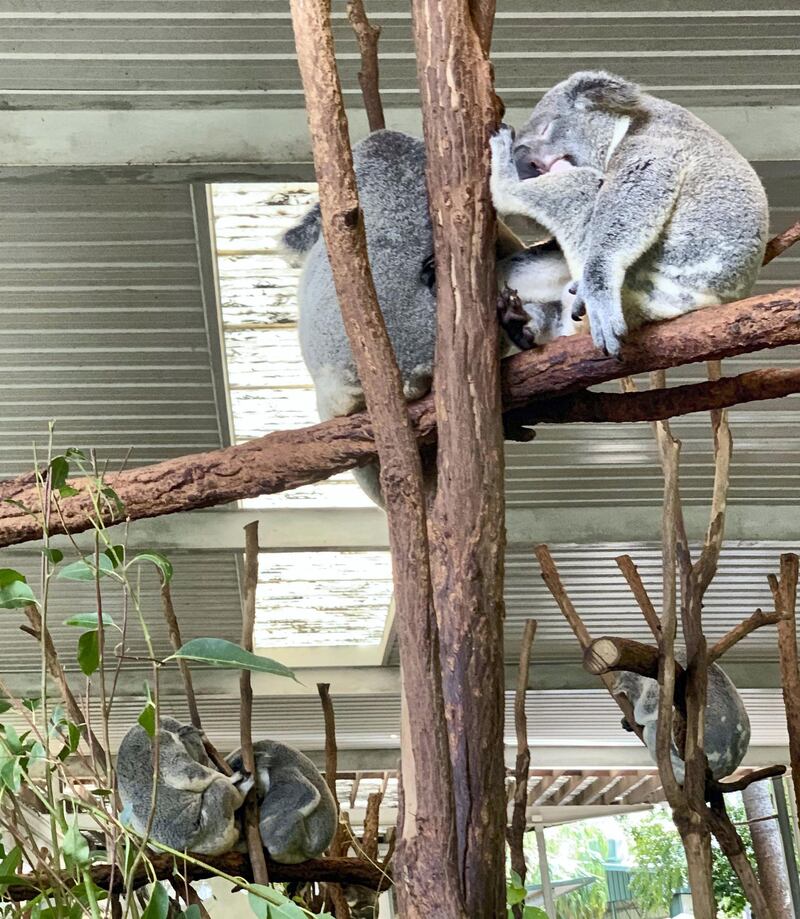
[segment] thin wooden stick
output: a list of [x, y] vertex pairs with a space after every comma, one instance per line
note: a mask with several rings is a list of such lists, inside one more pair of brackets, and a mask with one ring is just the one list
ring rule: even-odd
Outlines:
[[370, 131], [374, 132], [385, 128], [385, 119], [379, 85], [378, 45], [381, 32], [381, 27], [370, 23], [365, 10], [363, 0], [348, 0], [347, 5], [348, 18], [357, 40], [361, 57], [361, 66], [358, 77]]
[[[529, 683], [529, 670], [531, 653], [537, 627], [537, 620], [528, 620], [525, 625], [520, 647], [520, 658], [514, 707], [517, 748], [515, 766], [515, 780], [514, 799], [511, 822], [506, 832], [510, 853], [511, 867], [524, 885], [527, 869], [524, 851], [524, 835], [526, 827], [527, 807], [527, 795], [530, 766], [530, 751], [528, 741], [527, 717], [525, 707], [526, 695]], [[511, 909], [515, 919], [523, 919], [523, 904], [517, 904]]]
[[759, 608], [747, 619], [738, 624], [712, 646], [708, 653], [709, 666], [714, 663], [737, 643], [754, 631], [764, 626], [779, 623], [782, 617], [781, 612], [773, 612], [765, 613]]
[[627, 582], [653, 635], [658, 642], [661, 636], [661, 626], [658, 615], [646, 589], [636, 566], [631, 557], [627, 555], [616, 556], [616, 562]]
[[769, 575], [769, 583], [772, 590], [776, 608], [783, 616], [778, 623], [778, 641], [782, 687], [788, 731], [792, 778], [796, 800], [800, 801], [800, 669], [798, 663], [796, 612], [796, 598], [800, 560], [796, 553], [781, 554], [780, 565], [780, 581], [773, 575]]
[[361, 842], [362, 856], [372, 862], [376, 862], [378, 858], [378, 845], [380, 810], [383, 799], [383, 792], [373, 792], [368, 798], [364, 822], [364, 830]]
[[[258, 521], [253, 521], [245, 527], [245, 567], [241, 646], [247, 651], [253, 652], [259, 561]], [[260, 833], [257, 794], [255, 786], [248, 794], [243, 807], [244, 821], [244, 833], [256, 883], [265, 885], [269, 883], [269, 876]], [[244, 668], [240, 674], [240, 728], [242, 761], [244, 772], [256, 778], [256, 765], [253, 747], [252, 730], [253, 697], [250, 672]]]
[[769, 240], [767, 244], [763, 261], [763, 265], [767, 264], [780, 255], [791, 246], [800, 241], [800, 221], [798, 221], [782, 233], [777, 235]]
[[[204, 732], [193, 686], [190, 668], [186, 660], [179, 658], [178, 664], [182, 679], [192, 725], [201, 732], [205, 749], [208, 756], [218, 770], [228, 776], [232, 775], [232, 769], [225, 759], [221, 756]], [[162, 607], [167, 626], [171, 644], [175, 652], [179, 651], [183, 643], [178, 620], [174, 609], [169, 582], [162, 575], [161, 584], [161, 593]]]

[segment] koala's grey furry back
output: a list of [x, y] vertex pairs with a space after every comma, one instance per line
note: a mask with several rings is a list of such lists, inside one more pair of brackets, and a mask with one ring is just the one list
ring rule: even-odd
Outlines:
[[[159, 723], [159, 778], [156, 808], [150, 835], [155, 840], [176, 849], [208, 854], [218, 854], [232, 850], [239, 838], [235, 812], [243, 803], [245, 791], [237, 787], [233, 778], [227, 777], [214, 768], [206, 754], [199, 731], [172, 718], [162, 717]], [[153, 774], [153, 749], [150, 735], [137, 723], [127, 732], [120, 745], [117, 761], [118, 789], [124, 810], [130, 811], [130, 824], [139, 833], [145, 832], [151, 810]]]
[[546, 93], [513, 143], [507, 130], [493, 138], [492, 193], [499, 213], [521, 213], [544, 225], [559, 240], [578, 284], [578, 302], [584, 302], [596, 344], [615, 354], [626, 331], [646, 321], [671, 318], [693, 310], [749, 295], [762, 262], [768, 227], [768, 201], [755, 171], [727, 140], [683, 107], [642, 92], [635, 84], [603, 71], [578, 72]]
[[[327, 785], [312, 761], [299, 750], [274, 740], [262, 740], [254, 743], [256, 774], [255, 779], [259, 805], [260, 820], [259, 825], [262, 841], [274, 861], [288, 864], [301, 862], [320, 855], [331, 843], [336, 830], [338, 818], [336, 804]], [[228, 756], [228, 762], [236, 772], [242, 769], [241, 750]]]
[[[712, 665], [708, 674], [707, 708], [705, 715], [705, 750], [713, 777], [719, 780], [733, 773], [741, 763], [747, 751], [750, 739], [750, 722], [744, 705], [734, 684], [718, 665]], [[655, 763], [659, 689], [657, 680], [624, 671], [615, 675], [615, 691], [623, 692], [633, 705], [635, 721], [643, 728], [644, 741]], [[671, 752], [672, 765], [677, 781], [683, 783], [685, 768], [673, 741]], [[675, 658], [685, 665], [685, 656], [678, 653]]]

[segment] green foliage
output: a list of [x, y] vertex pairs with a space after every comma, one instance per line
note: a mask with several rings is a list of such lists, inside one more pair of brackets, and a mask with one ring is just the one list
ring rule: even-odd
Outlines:
[[63, 579], [77, 581], [94, 581], [98, 573], [102, 576], [111, 574], [114, 567], [110, 559], [105, 555], [101, 555], [97, 559], [92, 556], [86, 556], [77, 561], [66, 566], [57, 575]]
[[157, 883], [153, 885], [150, 899], [142, 915], [141, 919], [166, 919], [169, 912], [169, 899], [167, 891], [162, 884]]
[[27, 584], [25, 576], [12, 569], [0, 569], [0, 608], [10, 609], [15, 608], [21, 608], [37, 601], [31, 589]]
[[[631, 890], [641, 911], [654, 910], [668, 911], [673, 892], [687, 884], [686, 861], [680, 837], [665, 809], [659, 809], [646, 816], [642, 821], [630, 827], [633, 840], [633, 851], [636, 864], [632, 875]], [[739, 919], [747, 902], [737, 878], [728, 860], [714, 842], [712, 846], [712, 878], [720, 919]], [[726, 803], [733, 821], [744, 820], [744, 807], [732, 803], [731, 796], [727, 796]], [[750, 835], [746, 827], [738, 827], [750, 859], [754, 860]]]
[[160, 572], [163, 579], [164, 583], [169, 583], [173, 575], [173, 567], [167, 558], [159, 553], [153, 552], [138, 553], [129, 563], [130, 566], [144, 562], [149, 562], [156, 566]]
[[155, 701], [151, 694], [148, 686], [145, 686], [147, 697], [146, 705], [138, 717], [138, 722], [145, 730], [151, 738], [155, 736], [156, 722], [156, 708]]
[[42, 548], [41, 551], [44, 556], [54, 565], [60, 564], [64, 557], [64, 553], [58, 549]]
[[67, 865], [79, 868], [89, 865], [89, 848], [88, 843], [78, 829], [77, 817], [75, 817], [69, 826], [61, 841], [61, 851], [65, 858]]
[[[98, 624], [98, 614], [94, 612], [76, 613], [64, 621], [65, 625], [88, 629], [96, 629]], [[111, 627], [118, 628], [114, 620], [110, 615], [103, 613], [102, 618], [104, 627]]]
[[187, 907], [188, 908], [179, 914], [180, 919], [201, 919], [200, 907], [196, 904], [192, 904]]
[[100, 662], [100, 655], [99, 632], [95, 630], [83, 632], [79, 639], [77, 651], [77, 660], [81, 670], [86, 676], [90, 676], [98, 670]]
[[[307, 919], [311, 914], [274, 888], [260, 885], [253, 884], [248, 895], [250, 907], [257, 919]], [[324, 915], [317, 918], [324, 919]], [[257, 894], [251, 891], [257, 891]]]
[[243, 669], [277, 675], [296, 679], [293, 671], [276, 661], [266, 657], [258, 656], [227, 640], [214, 638], [197, 638], [184, 643], [180, 650], [166, 660], [183, 659], [195, 661], [226, 669]]

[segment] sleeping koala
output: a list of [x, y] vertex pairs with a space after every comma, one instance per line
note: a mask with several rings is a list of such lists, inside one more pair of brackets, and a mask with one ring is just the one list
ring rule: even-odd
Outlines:
[[[750, 723], [745, 707], [733, 683], [719, 666], [715, 664], [708, 671], [707, 705], [705, 716], [705, 750], [713, 777], [718, 780], [733, 773], [741, 763], [747, 751], [750, 738]], [[615, 673], [615, 692], [624, 693], [633, 705], [635, 721], [643, 728], [644, 740], [652, 759], [656, 762], [656, 741], [658, 710], [659, 686], [657, 680], [627, 672]], [[673, 741], [671, 759], [676, 780], [682, 785], [684, 778], [684, 764]], [[675, 654], [680, 664], [685, 664], [685, 655]]]
[[[425, 147], [421, 140], [400, 132], [382, 130], [370, 135], [354, 147], [354, 166], [366, 230], [369, 258], [378, 299], [403, 380], [405, 398], [410, 402], [423, 396], [431, 389], [436, 335], [436, 301], [432, 235], [425, 175]], [[283, 239], [288, 249], [306, 256], [298, 290], [300, 344], [302, 355], [315, 385], [319, 416], [323, 420], [360, 411], [365, 407], [364, 396], [343, 324], [321, 229], [320, 209], [317, 204]], [[557, 244], [526, 248], [506, 227], [498, 230], [497, 261], [499, 288], [511, 288], [497, 308], [510, 340], [525, 349], [576, 329], [571, 317], [572, 296], [566, 292], [572, 279]], [[360, 485], [372, 500], [382, 505], [376, 466], [353, 471]]]
[[762, 262], [769, 224], [766, 194], [754, 170], [729, 142], [682, 107], [644, 93], [633, 83], [599, 70], [575, 73], [546, 93], [515, 140], [507, 127], [492, 138], [492, 195], [499, 214], [522, 214], [546, 228], [560, 243], [573, 276], [579, 280], [573, 315], [587, 311], [594, 342], [610, 354], [617, 354], [625, 332], [647, 321], [671, 318], [710, 305], [736, 300], [749, 295]]
[[[319, 856], [331, 845], [338, 823], [337, 806], [326, 783], [310, 759], [294, 748], [272, 740], [262, 740], [254, 743], [256, 774], [256, 786], [260, 812], [260, 833], [263, 843], [274, 861], [286, 864], [298, 863]], [[236, 773], [242, 769], [241, 751], [237, 750], [226, 759]]]
[[[253, 783], [253, 778], [243, 781], [239, 773], [229, 778], [215, 769], [206, 754], [200, 732], [191, 725], [184, 725], [169, 716], [159, 719], [159, 772], [155, 813], [150, 834], [153, 840], [176, 849], [212, 855], [224, 853], [234, 848], [240, 837], [235, 814]], [[136, 833], [145, 833], [152, 805], [153, 751], [150, 735], [137, 723], [127, 732], [120, 745], [117, 762], [118, 790], [124, 810], [131, 812], [131, 824]]]

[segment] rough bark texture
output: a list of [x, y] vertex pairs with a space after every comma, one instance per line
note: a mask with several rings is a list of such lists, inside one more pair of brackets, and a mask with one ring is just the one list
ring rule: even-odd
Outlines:
[[790, 760], [792, 768], [792, 778], [796, 801], [800, 803], [800, 669], [798, 663], [796, 615], [796, 597], [800, 560], [794, 552], [781, 555], [780, 566], [781, 577], [779, 583], [771, 576], [770, 581], [777, 610], [781, 613], [783, 618], [778, 622], [778, 640], [783, 694], [789, 738]]
[[772, 912], [775, 917], [792, 916], [791, 894], [781, 838], [775, 809], [767, 782], [762, 781], [750, 785], [741, 793], [751, 833], [761, 887]]
[[[360, 885], [379, 891], [392, 887], [392, 871], [357, 858], [332, 858], [314, 859], [291, 865], [277, 863], [266, 857], [271, 882], [279, 883], [297, 881], [333, 882]], [[166, 854], [151, 854], [148, 860], [159, 879], [169, 879], [176, 875], [191, 881], [212, 876], [212, 871]], [[233, 851], [220, 856], [196, 855], [197, 860], [233, 876], [253, 880], [251, 865], [246, 853]], [[48, 889], [52, 882], [51, 876], [19, 876], [19, 883], [11, 883], [3, 895], [5, 899], [19, 902], [32, 899], [37, 889]], [[102, 889], [108, 889], [112, 874], [110, 865], [100, 864], [91, 866], [90, 873], [95, 884]], [[152, 878], [145, 863], [141, 860], [132, 877], [132, 888], [136, 889], [150, 883]], [[113, 891], [121, 893], [125, 892], [126, 876], [117, 869], [113, 874]], [[63, 879], [68, 886], [74, 886], [76, 881], [71, 875]]]
[[415, 803], [403, 816], [403, 838], [397, 852], [398, 888], [404, 915], [462, 919], [464, 912], [453, 847], [454, 826], [449, 751], [442, 696], [438, 641], [431, 593], [427, 533], [420, 458], [402, 394], [401, 378], [380, 311], [368, 262], [363, 217], [360, 210], [330, 26], [330, 0], [292, 0], [291, 7], [300, 69], [304, 87], [320, 197], [323, 230], [339, 303], [374, 429], [381, 470], [381, 486], [386, 505], [393, 564], [396, 622], [410, 718], [409, 733], [405, 738], [403, 781], [412, 788], [404, 796]]
[[[520, 658], [514, 708], [514, 713], [517, 747], [514, 776], [515, 782], [513, 802], [512, 818], [506, 833], [510, 856], [511, 867], [524, 885], [527, 867], [524, 851], [524, 836], [526, 828], [529, 773], [530, 769], [530, 751], [528, 741], [528, 727], [525, 703], [529, 680], [529, 667], [532, 648], [538, 623], [534, 620], [527, 620], [520, 647]], [[524, 905], [520, 903], [512, 907], [513, 919], [523, 919]]]
[[[588, 335], [558, 340], [541, 349], [518, 354], [503, 363], [502, 374], [505, 409], [516, 409], [539, 400], [644, 371], [800, 342], [800, 325], [796, 318], [800, 303], [800, 288], [742, 301], [645, 327], [631, 336], [620, 361], [604, 357], [595, 350]], [[127, 517], [133, 520], [223, 504], [239, 499], [289, 490], [375, 460], [377, 451], [368, 414], [362, 413], [302, 429], [273, 433], [238, 446], [174, 459], [106, 477], [125, 503]], [[32, 474], [0, 483], [0, 548], [41, 537], [41, 527], [30, 514], [2, 499], [15, 499], [35, 511], [39, 506]], [[416, 438], [431, 443], [436, 437], [436, 415], [431, 395], [408, 407]], [[92, 505], [89, 497], [79, 496], [62, 501], [64, 523], [74, 534], [91, 528]], [[684, 413], [679, 399], [667, 392], [658, 399], [673, 400], [671, 414]], [[60, 518], [51, 520], [51, 533], [64, 532]], [[72, 479], [71, 484], [80, 488], [80, 480]]]
[[368, 19], [362, 0], [348, 0], [347, 6], [348, 16], [357, 40], [361, 57], [361, 68], [358, 74], [358, 78], [369, 126], [371, 132], [385, 128], [385, 120], [379, 85], [378, 45], [381, 32], [380, 26], [373, 26]]
[[481, 4], [480, 25], [476, 26], [468, 0], [414, 0], [412, 5], [427, 162], [427, 182], [433, 226], [437, 284], [437, 338], [434, 399], [438, 419], [437, 492], [430, 515], [431, 563], [435, 609], [440, 632], [443, 684], [452, 759], [459, 880], [469, 917], [499, 917], [505, 913], [504, 867], [505, 811], [503, 747], [503, 664], [504, 466], [498, 350], [490, 344], [496, 337], [494, 254], [496, 227], [489, 186], [489, 136], [496, 123], [491, 68], [483, 46], [493, 14], [493, 2]]

